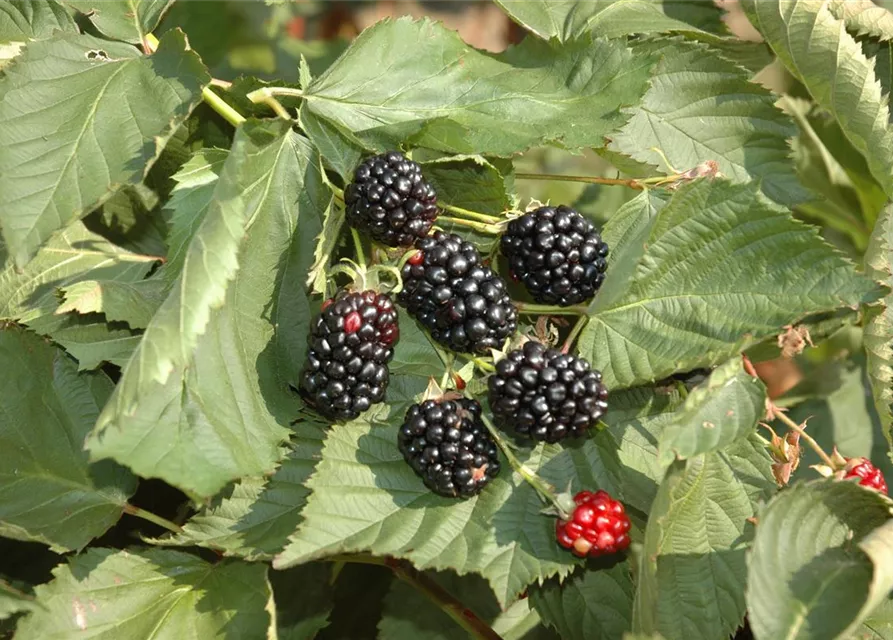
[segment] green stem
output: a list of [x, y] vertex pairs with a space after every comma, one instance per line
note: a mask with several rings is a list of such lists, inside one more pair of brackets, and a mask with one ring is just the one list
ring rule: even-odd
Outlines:
[[304, 95], [302, 90], [285, 87], [263, 87], [247, 94], [248, 99], [256, 103], [261, 95], [272, 97], [273, 96], [285, 96], [303, 98]]
[[494, 224], [498, 224], [504, 221], [504, 219], [499, 217], [489, 215], [466, 209], [452, 205], [439, 203], [441, 209], [454, 213], [462, 217], [487, 223]]
[[562, 307], [529, 303], [516, 302], [515, 305], [519, 313], [527, 315], [587, 315], [589, 311], [586, 306], [576, 306]]
[[367, 554], [346, 554], [329, 557], [329, 561], [355, 563], [375, 565], [385, 567], [391, 570], [397, 578], [416, 589], [423, 594], [450, 617], [473, 638], [480, 640], [501, 640], [501, 636], [471, 610], [467, 608], [456, 598], [428, 576], [416, 569], [408, 563], [391, 557], [380, 557]]
[[642, 181], [634, 179], [606, 178], [601, 177], [552, 174], [520, 173], [515, 172], [514, 177], [520, 179], [557, 181], [574, 182], [593, 184], [624, 186], [639, 190], [643, 189]]
[[228, 122], [235, 127], [237, 127], [246, 121], [245, 117], [240, 114], [222, 99], [213, 92], [209, 87], [205, 87], [202, 91], [202, 95], [203, 101]]
[[511, 449], [511, 445], [506, 441], [487, 415], [482, 413], [481, 420], [500, 449], [508, 460], [511, 466], [544, 500], [553, 504], [560, 513], [564, 513], [564, 508], [557, 498], [555, 488], [536, 473], [525, 465], [516, 457]]
[[344, 191], [338, 187], [330, 183], [328, 186], [338, 200], [343, 203], [344, 201]]
[[565, 354], [569, 352], [577, 338], [587, 324], [589, 319], [588, 316], [582, 315], [577, 321], [563, 345], [561, 351]]
[[365, 271], [366, 267], [366, 262], [361, 239], [357, 230], [353, 227], [351, 227], [351, 233], [357, 256], [357, 262], [362, 271]]
[[174, 533], [178, 534], [183, 533], [183, 528], [173, 522], [155, 514], [125, 502], [123, 509], [124, 513], [140, 518], [153, 523]]
[[247, 94], [246, 97], [252, 102], [256, 104], [266, 104], [275, 112], [277, 116], [287, 121], [291, 121], [292, 117], [285, 108], [273, 95], [267, 88], [261, 88]]
[[475, 366], [488, 373], [492, 373], [496, 371], [496, 367], [494, 365], [479, 358], [474, 357], [471, 359]]
[[476, 230], [482, 233], [492, 235], [498, 235], [502, 233], [503, 229], [501, 224], [488, 224], [480, 222], [468, 220], [461, 218], [442, 216], [437, 217], [439, 221], [447, 222], [456, 225], [468, 227]]
[[790, 418], [780, 411], [775, 411], [775, 417], [783, 423], [790, 429], [798, 433], [802, 439], [806, 441], [809, 445], [819, 456], [827, 466], [833, 470], [837, 467], [831, 458], [811, 436], [799, 425]]

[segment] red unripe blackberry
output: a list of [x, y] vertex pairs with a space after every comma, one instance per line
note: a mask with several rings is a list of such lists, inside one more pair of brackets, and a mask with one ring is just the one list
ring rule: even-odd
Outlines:
[[398, 302], [429, 331], [434, 339], [454, 351], [486, 353], [491, 348], [498, 348], [517, 330], [517, 312], [508, 293], [505, 281], [489, 267], [483, 265], [480, 255], [474, 246], [457, 235], [436, 231], [433, 235], [417, 241], [415, 246], [418, 250], [404, 266], [402, 271], [403, 289], [398, 296]]
[[340, 291], [335, 297], [324, 302], [320, 313], [311, 324], [307, 360], [301, 382], [301, 391], [311, 405], [322, 415], [333, 420], [352, 420], [374, 404], [382, 401], [389, 382], [388, 363], [393, 356], [393, 346], [400, 335], [396, 309], [388, 296], [371, 290], [362, 292]]
[[509, 352], [506, 358], [497, 363], [495, 373], [488, 378], [489, 401], [496, 422], [503, 428], [514, 428], [516, 432], [536, 440], [554, 443], [566, 438], [583, 436], [607, 411], [607, 390], [602, 383], [601, 373], [593, 369], [587, 361], [545, 346], [531, 340], [521, 348]]
[[573, 498], [576, 506], [570, 520], [559, 520], [556, 524], [556, 536], [560, 545], [581, 557], [593, 557], [620, 552], [628, 548], [630, 543], [629, 532], [631, 524], [623, 506], [619, 501], [613, 500], [607, 492], [600, 490], [595, 492], [581, 491]]
[[887, 486], [883, 474], [867, 458], [847, 458], [847, 462], [845, 478], [859, 478], [858, 484], [878, 491], [884, 494], [888, 493]]
[[607, 266], [608, 246], [602, 240], [594, 225], [572, 208], [562, 205], [557, 207], [543, 206], [511, 221], [501, 239], [501, 252], [507, 259], [512, 275], [523, 283], [533, 299], [541, 303], [560, 306], [571, 306], [591, 299], [603, 283]]
[[355, 169], [354, 180], [345, 190], [346, 217], [349, 224], [361, 231], [369, 233], [373, 239], [390, 246], [407, 246], [427, 234], [438, 214], [435, 189], [423, 178], [420, 166], [397, 152], [391, 152], [369, 158]]
[[445, 497], [470, 497], [478, 494], [499, 473], [500, 467], [497, 447], [480, 418], [481, 408], [479, 403], [470, 399], [461, 398], [454, 400], [428, 400], [420, 404], [413, 404], [408, 410], [398, 435], [398, 446], [405, 459], [429, 489]]

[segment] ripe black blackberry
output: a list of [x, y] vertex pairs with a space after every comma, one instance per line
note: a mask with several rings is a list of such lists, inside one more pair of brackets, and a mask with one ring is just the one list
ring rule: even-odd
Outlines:
[[397, 300], [428, 329], [434, 339], [456, 352], [486, 352], [491, 348], [498, 348], [517, 328], [517, 312], [508, 294], [505, 281], [491, 269], [483, 265], [479, 254], [472, 244], [453, 234], [437, 231], [431, 236], [418, 240], [415, 247], [419, 250], [402, 269], [403, 288]]
[[355, 170], [354, 181], [348, 185], [344, 193], [348, 223], [359, 230], [369, 233], [373, 239], [390, 246], [410, 246], [416, 239], [426, 236], [438, 214], [435, 189], [423, 178], [420, 166], [394, 151], [368, 158]]
[[541, 207], [511, 221], [501, 239], [501, 252], [507, 259], [512, 274], [524, 284], [535, 301], [551, 305], [568, 306], [590, 300], [603, 283], [607, 266], [608, 246], [602, 240], [594, 225], [572, 208], [563, 205], [556, 207]]
[[496, 373], [488, 378], [490, 405], [497, 423], [504, 428], [512, 427], [518, 432], [535, 440], [553, 443], [568, 437], [580, 437], [603, 416], [607, 408], [607, 390], [601, 381], [601, 373], [592, 369], [587, 361], [531, 341], [512, 351], [496, 365]]
[[426, 486], [437, 494], [448, 497], [470, 497], [478, 494], [500, 471], [497, 447], [481, 420], [481, 406], [477, 401], [462, 398], [454, 400], [427, 400], [420, 404], [413, 404], [407, 412], [398, 436], [398, 446], [405, 459], [424, 482]]
[[396, 309], [388, 296], [374, 291], [350, 292], [342, 290], [335, 297], [324, 302], [321, 312], [312, 323], [309, 338], [309, 349], [301, 384], [303, 394], [319, 413], [332, 420], [352, 420], [372, 405], [382, 401], [389, 382], [388, 363], [393, 356], [393, 346], [400, 335]]

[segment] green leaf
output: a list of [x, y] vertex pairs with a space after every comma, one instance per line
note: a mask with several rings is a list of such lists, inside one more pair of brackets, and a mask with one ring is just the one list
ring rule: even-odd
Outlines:
[[320, 562], [301, 566], [284, 571], [272, 571], [270, 575], [277, 611], [278, 640], [312, 640], [320, 631], [328, 626], [334, 603], [334, 590], [333, 580], [337, 575], [335, 563]]
[[333, 253], [337, 247], [341, 236], [340, 232], [345, 218], [344, 207], [334, 206], [334, 199], [324, 213], [322, 230], [317, 238], [314, 253], [314, 262], [309, 271], [306, 284], [310, 287], [312, 293], [327, 294], [328, 285], [331, 281], [328, 273]]
[[796, 134], [796, 129], [789, 117], [773, 105], [778, 98], [760, 85], [749, 81], [749, 73], [715, 53], [706, 45], [676, 39], [671, 41], [647, 42], [637, 45], [634, 51], [638, 56], [662, 56], [652, 74], [651, 84], [640, 105], [626, 111], [632, 117], [619, 133], [612, 136], [611, 149], [628, 155], [640, 162], [658, 166], [667, 173], [672, 172], [660, 152], [679, 171], [687, 170], [709, 160], [717, 162], [721, 172], [734, 183], [759, 182], [764, 193], [777, 202], [788, 205], [808, 199], [810, 194], [801, 186], [791, 165], [788, 138]]
[[[378, 640], [405, 640], [411, 638], [419, 640], [466, 640], [470, 635], [451, 617], [417, 589], [401, 580], [394, 580], [384, 602], [384, 612], [378, 624]], [[485, 580], [475, 576], [460, 577], [452, 572], [429, 572], [424, 575], [457, 599], [503, 638], [507, 640], [514, 638], [529, 640], [555, 638], [539, 622], [536, 612], [531, 610], [527, 600], [520, 600], [503, 612]]]
[[183, 121], [200, 98], [200, 91], [209, 78], [197, 54], [186, 50], [185, 35], [176, 31], [165, 34], [154, 56], [142, 56], [130, 45], [109, 42], [84, 35], [64, 34], [30, 44], [0, 82], [0, 223], [7, 246], [14, 248], [13, 257], [21, 268], [54, 232], [86, 214], [111, 196], [119, 186], [140, 182], [179, 123]]
[[[274, 564], [278, 569], [339, 553], [363, 551], [406, 558], [419, 568], [454, 569], [460, 574], [479, 573], [488, 580], [503, 607], [529, 584], [553, 575], [568, 575], [578, 561], [554, 543], [554, 520], [541, 515], [542, 503], [532, 487], [506, 469], [479, 496], [459, 502], [432, 494], [404, 461], [396, 445], [397, 432], [412, 396], [401, 398], [393, 393], [393, 387], [409, 379], [416, 380], [415, 393], [424, 389], [424, 377], [394, 376], [388, 394], [390, 414], [381, 417], [374, 427], [360, 421], [328, 432], [321, 460], [307, 484], [313, 491], [303, 512], [304, 520]], [[639, 468], [621, 469], [617, 452], [629, 445], [632, 458], [641, 455], [642, 446], [633, 438], [627, 440], [625, 430], [635, 431], [639, 419], [667, 408], [670, 398], [642, 392], [618, 394], [617, 409], [604, 418], [617, 432], [602, 431], [576, 449], [542, 445], [520, 454], [530, 468], [536, 470], [556, 487], [602, 487], [627, 500], [623, 483], [629, 481], [633, 491], [641, 484]], [[650, 457], [656, 459], [656, 448], [651, 448]]]
[[129, 638], [135, 640], [155, 638], [176, 638], [184, 640], [207, 640], [229, 638], [268, 639], [273, 622], [267, 607], [273, 602], [265, 565], [223, 560], [213, 565], [187, 553], [165, 550], [122, 550], [93, 548], [54, 569], [54, 581], [36, 588], [37, 602], [45, 608], [34, 611], [19, 624], [16, 636], [22, 640], [44, 640], [48, 638]]
[[560, 42], [568, 41], [590, 32], [603, 37], [615, 37], [641, 33], [657, 33], [673, 31], [718, 33], [726, 30], [721, 18], [722, 10], [710, 3], [673, 0], [592, 0], [582, 3], [575, 0], [495, 0], [511, 18], [528, 30], [545, 39], [556, 37]]
[[629, 563], [620, 562], [609, 567], [601, 567], [596, 570], [577, 571], [561, 584], [554, 580], [550, 580], [540, 587], [531, 587], [530, 602], [546, 624], [555, 629], [563, 640], [612, 640], [631, 630], [633, 597], [635, 589], [630, 574]]
[[751, 21], [762, 34], [787, 69], [802, 82], [817, 103], [833, 115], [850, 142], [865, 156], [872, 174], [888, 195], [893, 195], [893, 132], [888, 128], [889, 116], [888, 107], [872, 65], [866, 58], [857, 42], [845, 31], [843, 22], [835, 17], [827, 3], [819, 0], [782, 0], [767, 3], [745, 0], [741, 3]]
[[398, 317], [400, 329], [400, 337], [394, 349], [394, 356], [388, 367], [392, 374], [403, 375], [440, 378], [444, 370], [444, 365], [436, 354], [430, 337], [404, 309], [398, 307]]
[[[320, 218], [332, 194], [323, 186], [318, 157], [304, 138], [291, 131], [287, 123], [250, 121], [241, 126], [215, 191], [214, 201], [191, 245], [179, 283], [154, 317], [87, 443], [94, 459], [112, 457], [146, 477], [158, 477], [200, 497], [212, 496], [233, 479], [270, 473], [281, 456], [279, 445], [285, 440], [299, 402], [285, 386], [291, 379], [280, 363], [293, 353], [300, 355], [293, 367], [302, 364], [309, 321], [309, 304], [302, 284], [313, 258], [312, 243], [322, 227]], [[205, 309], [206, 327], [193, 349], [185, 349], [178, 316], [181, 310], [193, 328], [197, 328], [195, 300], [204, 297], [192, 288], [220, 276], [191, 261], [208, 259], [221, 238], [225, 253], [231, 251], [231, 231], [247, 237], [226, 260], [241, 263], [219, 309]], [[153, 381], [150, 370], [164, 359], [173, 364], [164, 384]], [[273, 328], [302, 339], [303, 345], [282, 344]], [[247, 231], [235, 231], [236, 226], [247, 227]], [[191, 290], [180, 293], [187, 282]]]
[[8, 0], [0, 5], [0, 43], [25, 42], [29, 40], [49, 37], [56, 31], [77, 33], [77, 28], [73, 20], [63, 6], [55, 0]]
[[23, 592], [11, 585], [0, 577], [0, 620], [4, 620], [17, 613], [30, 611], [36, 607], [33, 596]]
[[511, 185], [506, 177], [512, 170], [510, 163], [496, 159], [491, 160], [480, 156], [453, 156], [423, 162], [422, 166], [425, 177], [434, 187], [437, 193], [439, 203], [451, 205], [478, 212], [493, 215], [500, 215], [512, 206], [511, 193]]
[[301, 520], [301, 511], [310, 492], [305, 485], [313, 470], [322, 449], [323, 435], [322, 424], [304, 423], [294, 427], [295, 432], [288, 453], [274, 474], [269, 478], [261, 476], [241, 479], [215, 498], [209, 505], [204, 507], [183, 526], [183, 534], [155, 541], [159, 544], [182, 546], [197, 545], [250, 559], [269, 558], [280, 551]]
[[668, 638], [712, 638], [729, 637], [740, 626], [745, 614], [744, 590], [747, 574], [745, 556], [748, 534], [748, 519], [754, 515], [755, 503], [770, 496], [776, 487], [770, 471], [770, 461], [760, 440], [741, 440], [725, 450], [708, 453], [673, 464], [662, 483], [649, 516], [639, 574], [633, 620], [633, 631], [640, 633], [659, 633]]
[[[890, 446], [893, 447], [893, 294], [887, 294], [880, 304], [869, 310], [867, 323], [864, 330], [864, 343], [867, 356], [868, 375], [876, 409], [881, 422], [883, 432]], [[865, 256], [865, 269], [870, 276], [889, 287], [893, 286], [893, 205], [887, 204], [873, 230], [868, 250]]]
[[761, 382], [744, 371], [741, 357], [735, 357], [716, 369], [707, 380], [693, 390], [686, 399], [685, 404], [670, 423], [665, 426], [660, 435], [659, 448], [662, 462], [668, 463], [675, 458], [684, 459], [723, 449], [735, 441], [752, 433], [758, 421], [765, 413], [766, 388]]
[[66, 0], [67, 5], [88, 16], [90, 21], [102, 34], [110, 38], [136, 44], [140, 44], [145, 36], [155, 30], [165, 11], [173, 4], [174, 0]]
[[893, 38], [893, 14], [888, 9], [879, 6], [870, 0], [830, 0], [828, 7], [835, 17], [844, 21], [847, 30], [859, 36], [868, 36], [883, 41], [887, 41]]
[[30, 332], [11, 328], [0, 331], [0, 387], [6, 390], [0, 398], [0, 535], [17, 539], [38, 541], [60, 550], [79, 549], [114, 525], [121, 516], [123, 506], [136, 488], [136, 479], [125, 470], [111, 463], [89, 464], [83, 443], [113, 385], [102, 373], [94, 376], [78, 374], [75, 364], [61, 352]]
[[761, 511], [749, 563], [749, 577], [746, 594], [750, 624], [757, 639], [787, 637], [810, 638], [847, 637], [867, 615], [869, 609], [888, 593], [891, 587], [889, 548], [893, 535], [890, 525], [891, 503], [886, 497], [851, 482], [821, 480], [808, 483], [797, 483], [779, 494]]
[[13, 263], [7, 263], [0, 270], [0, 319], [12, 320], [29, 325], [37, 332], [44, 333], [44, 322], [57, 322], [53, 315], [60, 302], [58, 291], [82, 281], [97, 280], [108, 282], [133, 283], [141, 281], [156, 261], [155, 257], [138, 255], [120, 248], [88, 230], [82, 223], [76, 222], [52, 238], [23, 269], [17, 269]]
[[652, 58], [632, 55], [622, 42], [585, 39], [559, 47], [530, 39], [498, 56], [482, 53], [466, 45], [455, 33], [432, 21], [384, 20], [364, 31], [332, 66], [305, 89], [302, 121], [312, 116], [329, 121], [355, 145], [377, 150], [390, 149], [407, 140], [412, 144], [450, 153], [509, 155], [538, 144], [553, 144], [571, 149], [603, 145], [603, 137], [625, 122], [619, 107], [637, 102], [644, 91]]
[[76, 312], [82, 314], [103, 313], [108, 321], [127, 322], [131, 328], [137, 329], [146, 327], [164, 298], [166, 285], [162, 280], [150, 279], [131, 283], [126, 283], [111, 280], [107, 281], [85, 280], [62, 289], [66, 301], [56, 310], [57, 314]]
[[590, 322], [580, 335], [579, 352], [602, 371], [609, 390], [657, 380], [674, 372], [716, 364], [808, 315], [871, 301], [879, 295], [875, 285], [855, 271], [852, 265], [821, 240], [814, 229], [792, 219], [787, 211], [770, 203], [751, 185], [733, 185], [722, 180], [701, 180], [680, 188], [663, 208], [656, 212], [650, 195], [642, 195], [625, 207], [626, 214], [640, 216], [643, 221], [625, 225], [635, 230], [634, 240], [623, 237], [622, 230], [610, 223], [603, 231], [609, 246], [623, 245], [623, 253], [613, 256], [604, 287], [591, 305]]
[[171, 196], [165, 206], [170, 215], [170, 227], [168, 237], [169, 250], [166, 263], [161, 270], [160, 276], [171, 282], [177, 278], [183, 270], [189, 245], [207, 214], [213, 200], [218, 180], [229, 152], [225, 150], [210, 148], [197, 151], [180, 169], [172, 178], [176, 185], [171, 192]]
[[363, 145], [356, 141], [347, 133], [340, 130], [333, 124], [322, 118], [317, 116], [308, 109], [302, 108], [299, 113], [299, 118], [302, 128], [318, 150], [328, 166], [332, 168], [348, 184], [352, 179], [354, 170], [359, 163], [364, 153]]
[[103, 321], [101, 316], [91, 314], [90, 316], [61, 318], [51, 324], [40, 322], [40, 328], [79, 362], [79, 370], [84, 371], [95, 369], [105, 362], [111, 363], [123, 368], [128, 362], [141, 340], [141, 335], [118, 323], [111, 325]]

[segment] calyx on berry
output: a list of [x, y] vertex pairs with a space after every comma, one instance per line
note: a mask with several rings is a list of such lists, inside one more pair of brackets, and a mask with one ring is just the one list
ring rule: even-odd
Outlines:
[[619, 501], [613, 499], [606, 491], [600, 490], [594, 492], [582, 491], [573, 496], [574, 509], [570, 514], [560, 517], [556, 524], [556, 536], [559, 544], [580, 557], [594, 557], [617, 553], [628, 548], [630, 544], [629, 532], [631, 524], [623, 506]]
[[862, 457], [849, 458], [842, 456], [835, 446], [830, 460], [834, 463], [834, 468], [824, 465], [815, 465], [811, 467], [824, 476], [842, 480], [857, 478], [859, 485], [878, 491], [886, 495], [888, 491], [885, 479], [882, 473], [869, 459]]

